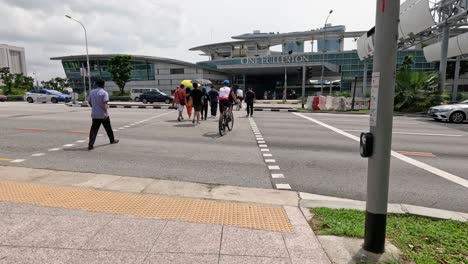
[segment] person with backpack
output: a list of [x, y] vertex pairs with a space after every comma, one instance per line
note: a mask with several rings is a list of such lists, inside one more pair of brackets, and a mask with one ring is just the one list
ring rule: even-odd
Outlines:
[[255, 95], [256, 96], [252, 89], [252, 87], [249, 87], [249, 89], [246, 94], [245, 99], [246, 105], [247, 103], [247, 116], [245, 117], [252, 117], [253, 113], [253, 107], [255, 99]]
[[208, 105], [210, 101], [210, 99], [207, 92], [205, 86], [202, 91], [203, 92], [202, 99], [201, 119], [202, 120], [206, 120], [207, 118], [208, 109]]
[[218, 103], [219, 99], [219, 92], [213, 87], [215, 86], [211, 86], [211, 90], [208, 93], [210, 103], [211, 111], [211, 117], [215, 118], [217, 114]]
[[174, 94], [174, 101], [177, 106], [177, 109], [179, 113], [179, 115], [177, 119], [179, 122], [183, 120], [183, 112], [185, 107], [186, 101], [186, 96], [183, 83], [177, 89]]
[[239, 111], [242, 107], [242, 103], [244, 98], [244, 93], [242, 89], [241, 88], [240, 86], [236, 91], [236, 96], [239, 100]]

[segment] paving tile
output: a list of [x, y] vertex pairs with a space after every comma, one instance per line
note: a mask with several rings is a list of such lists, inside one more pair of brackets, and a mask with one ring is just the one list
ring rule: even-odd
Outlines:
[[0, 212], [7, 212], [13, 214], [38, 215], [47, 215], [52, 216], [65, 215], [69, 215], [87, 217], [114, 217], [114, 215], [106, 213], [102, 213], [90, 212], [81, 210], [71, 209], [52, 207], [38, 206], [29, 204], [11, 203], [0, 203]]
[[[327, 255], [317, 255], [306, 259], [298, 258], [291, 258], [291, 263], [294, 264], [331, 264], [330, 260], [325, 256]], [[355, 263], [353, 262], [348, 262], [351, 263]], [[347, 261], [346, 263], [348, 263]]]
[[240, 256], [231, 256], [221, 255], [219, 264], [291, 264], [289, 258], [276, 258], [262, 257]]
[[29, 234], [33, 231], [41, 227], [41, 223], [42, 223], [45, 216], [32, 216], [16, 214], [0, 214], [0, 244], [5, 245], [16, 245], [20, 239], [24, 238], [25, 236]]
[[304, 216], [301, 210], [297, 207], [285, 206], [284, 208], [288, 216], [290, 223], [294, 226], [292, 227], [299, 226], [309, 226], [309, 225]]
[[234, 227], [224, 227], [223, 232], [221, 251], [221, 255], [240, 255], [249, 256], [282, 257], [288, 257], [288, 253], [281, 233], [247, 229], [243, 229]]
[[0, 264], [41, 264], [66, 264], [70, 263], [70, 257], [72, 253], [72, 250], [49, 249], [39, 248], [12, 247], [11, 247], [0, 247]]
[[114, 219], [94, 236], [94, 237], [87, 241], [83, 247], [84, 249], [103, 250], [115, 250], [138, 251], [150, 251], [154, 243], [163, 229], [166, 221], [162, 220], [141, 219], [123, 218], [117, 218], [119, 219]]
[[138, 178], [132, 177], [122, 177], [118, 179], [107, 184], [102, 187], [102, 189], [119, 191], [124, 192], [140, 193], [141, 192], [150, 184], [153, 182], [153, 179]]
[[86, 187], [99, 189], [104, 187], [104, 186], [109, 184], [121, 178], [121, 176], [101, 175], [96, 175], [96, 176], [92, 178], [85, 182], [75, 184], [72, 186], [81, 187]]
[[218, 255], [196, 254], [169, 253], [152, 253], [146, 257], [146, 261], [145, 259], [144, 264], [218, 264]]
[[27, 246], [56, 247], [57, 248], [80, 248], [89, 238], [93, 236], [111, 220], [111, 219], [104, 217], [90, 217], [68, 216], [44, 216], [45, 219], [42, 220], [39, 227], [18, 241], [16, 245]]
[[295, 232], [288, 234], [283, 234], [287, 249], [292, 259], [294, 258], [298, 260], [301, 259], [313, 259], [322, 258], [327, 259], [327, 258], [323, 249], [315, 235], [309, 226], [295, 226]]
[[68, 264], [123, 264], [141, 264], [144, 260], [148, 253], [144, 252], [114, 251], [101, 251], [79, 250], [74, 250], [70, 257]]
[[91, 174], [88, 174], [76, 172], [61, 171], [59, 172], [53, 172], [49, 174], [51, 175], [44, 176], [33, 180], [32, 182], [38, 184], [51, 184], [55, 185], [68, 186], [81, 183], [86, 182], [95, 177]]
[[219, 254], [220, 250], [220, 246], [222, 227], [221, 225], [213, 225], [173, 221], [169, 221], [153, 247], [152, 252], [159, 252], [184, 253], [196, 253], [215, 254]]

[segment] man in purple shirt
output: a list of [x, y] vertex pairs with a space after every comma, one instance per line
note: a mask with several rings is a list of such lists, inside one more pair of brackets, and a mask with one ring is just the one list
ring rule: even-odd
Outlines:
[[90, 131], [89, 139], [88, 150], [92, 150], [101, 124], [103, 125], [106, 131], [110, 141], [110, 144], [115, 144], [120, 141], [115, 139], [111, 125], [110, 120], [108, 113], [108, 105], [109, 97], [108, 93], [104, 90], [104, 86], [105, 82], [102, 80], [97, 80], [96, 82], [97, 88], [92, 90], [88, 98], [88, 102], [92, 108], [91, 116], [92, 118], [92, 125]]

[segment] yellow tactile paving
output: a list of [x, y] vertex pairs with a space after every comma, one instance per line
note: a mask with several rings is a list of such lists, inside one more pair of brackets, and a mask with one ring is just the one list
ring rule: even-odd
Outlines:
[[88, 189], [54, 186], [4, 181], [0, 181], [0, 201], [21, 203], [42, 206], [56, 207], [106, 213], [176, 220], [199, 223], [218, 224], [279, 232], [292, 232], [293, 230], [285, 210], [280, 207], [272, 207], [229, 202], [224, 202], [196, 199], [187, 199], [155, 195], [148, 195], [94, 190]]

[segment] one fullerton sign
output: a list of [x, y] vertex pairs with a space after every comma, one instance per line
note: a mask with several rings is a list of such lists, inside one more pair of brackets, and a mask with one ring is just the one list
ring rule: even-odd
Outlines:
[[258, 64], [280, 64], [295, 63], [299, 63], [310, 62], [310, 60], [308, 56], [302, 55], [298, 55], [300, 56], [268, 56], [264, 57], [242, 58], [241, 61], [242, 66], [243, 65]]

